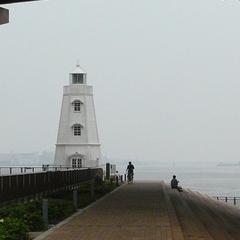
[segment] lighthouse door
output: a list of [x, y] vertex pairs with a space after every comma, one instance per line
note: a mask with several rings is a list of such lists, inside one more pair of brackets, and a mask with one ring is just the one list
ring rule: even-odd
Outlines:
[[74, 157], [73, 159], [72, 157], [72, 168], [82, 168], [82, 159], [78, 157]]

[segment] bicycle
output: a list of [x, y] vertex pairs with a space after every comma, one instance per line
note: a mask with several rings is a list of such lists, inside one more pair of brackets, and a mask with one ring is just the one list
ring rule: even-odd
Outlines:
[[133, 183], [133, 172], [128, 172], [127, 176], [127, 180], [128, 184]]

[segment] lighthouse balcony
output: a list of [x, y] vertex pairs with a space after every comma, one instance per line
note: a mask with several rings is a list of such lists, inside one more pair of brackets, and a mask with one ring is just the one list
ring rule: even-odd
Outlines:
[[92, 96], [93, 94], [93, 90], [92, 86], [84, 85], [82, 84], [80, 85], [77, 84], [75, 85], [64, 86], [64, 88], [63, 92], [64, 96], [81, 95], [88, 95]]

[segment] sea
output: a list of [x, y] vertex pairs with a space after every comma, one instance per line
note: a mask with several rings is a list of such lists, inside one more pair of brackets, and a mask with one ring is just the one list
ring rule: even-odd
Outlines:
[[[186, 188], [211, 196], [215, 196], [240, 197], [240, 165], [236, 164], [229, 165], [225, 164], [220, 164], [217, 162], [171, 162], [137, 161], [132, 161], [135, 167], [134, 176], [134, 181], [164, 181], [169, 184], [173, 175], [176, 175], [179, 182], [179, 185], [186, 189]], [[112, 161], [112, 163], [116, 164], [116, 168], [120, 175], [124, 175], [126, 172], [126, 168], [129, 161], [118, 161], [116, 162]], [[9, 168], [0, 167], [0, 175], [9, 175]], [[12, 174], [20, 174], [20, 168], [12, 166]], [[42, 171], [42, 167], [41, 167], [33, 169], [36, 172]], [[26, 169], [26, 173], [32, 173], [32, 168]], [[105, 164], [100, 165], [104, 168]]]
[[[173, 175], [176, 175], [179, 181], [179, 185], [186, 189], [187, 188], [211, 196], [221, 196], [236, 197], [240, 197], [240, 165], [228, 164], [230, 165], [221, 165], [216, 162], [176, 162], [172, 163], [166, 162], [167, 163], [161, 162], [150, 163], [148, 162], [139, 162], [133, 163], [135, 167], [134, 180], [137, 181], [160, 181], [162, 180], [169, 184]], [[125, 165], [117, 163], [117, 168], [120, 174], [125, 173], [127, 162]]]

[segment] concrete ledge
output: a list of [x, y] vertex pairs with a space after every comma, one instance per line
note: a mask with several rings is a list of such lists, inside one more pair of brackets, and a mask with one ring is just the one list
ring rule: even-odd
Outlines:
[[89, 205], [82, 209], [80, 209], [75, 213], [61, 222], [56, 225], [48, 230], [39, 235], [38, 237], [34, 238], [34, 240], [43, 240], [47, 237], [52, 233], [60, 228], [71, 221], [76, 217], [80, 215], [86, 211], [88, 209], [92, 207], [102, 201], [110, 195], [117, 191], [123, 186], [126, 184], [123, 184], [121, 185], [109, 193], [105, 195], [99, 199], [95, 201]]
[[1, 8], [0, 6], [0, 24], [4, 24], [9, 23], [9, 10], [4, 8]]

